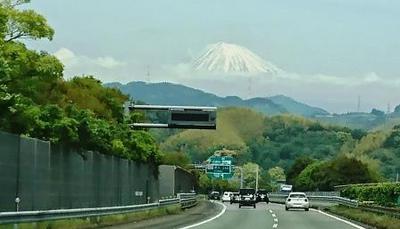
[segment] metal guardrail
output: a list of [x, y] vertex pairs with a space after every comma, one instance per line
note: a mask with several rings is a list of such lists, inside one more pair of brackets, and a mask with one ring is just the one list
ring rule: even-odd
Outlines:
[[180, 200], [181, 206], [184, 210], [184, 208], [189, 208], [194, 206], [197, 205], [197, 197], [195, 193], [181, 193], [177, 195]]
[[130, 213], [154, 209], [167, 206], [179, 204], [183, 208], [187, 208], [195, 206], [197, 203], [197, 198], [195, 194], [185, 195], [187, 194], [182, 194], [175, 198], [171, 199], [159, 200], [159, 202], [147, 204], [124, 206], [107, 207], [91, 208], [69, 209], [52, 210], [32, 211], [8, 212], [0, 212], [0, 224], [12, 224], [32, 222], [36, 222], [52, 220], [58, 220], [76, 218], [83, 218], [103, 216], [109, 215]]
[[[327, 192], [326, 195], [307, 195], [308, 199], [309, 197], [310, 202], [315, 201], [327, 202], [332, 203], [340, 204], [345, 206], [360, 209], [366, 211], [383, 214], [392, 216], [398, 218], [400, 218], [400, 208], [391, 208], [379, 206], [370, 205], [361, 203], [359, 201], [346, 198], [338, 196], [330, 196]], [[270, 193], [269, 196], [271, 202], [282, 203], [284, 203], [286, 198], [287, 198], [288, 194], [278, 193]], [[317, 194], [321, 194], [323, 193], [319, 193]]]

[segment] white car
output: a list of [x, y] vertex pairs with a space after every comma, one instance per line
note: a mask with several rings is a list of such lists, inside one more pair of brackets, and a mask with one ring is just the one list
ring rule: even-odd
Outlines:
[[230, 202], [231, 198], [232, 192], [224, 192], [222, 196], [222, 202]]
[[292, 208], [296, 208], [305, 209], [305, 211], [308, 211], [310, 206], [310, 205], [309, 201], [305, 193], [301, 192], [291, 192], [288, 196], [285, 202], [285, 210], [288, 210]]

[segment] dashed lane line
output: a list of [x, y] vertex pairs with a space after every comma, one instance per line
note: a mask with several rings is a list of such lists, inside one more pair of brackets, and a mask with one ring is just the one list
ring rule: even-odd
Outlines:
[[270, 209], [269, 210], [270, 213], [273, 218], [274, 223], [272, 227], [274, 229], [278, 227], [278, 219], [276, 214]]

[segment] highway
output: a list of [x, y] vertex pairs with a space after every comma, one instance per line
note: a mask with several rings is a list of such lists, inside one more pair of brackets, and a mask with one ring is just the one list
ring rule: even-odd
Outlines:
[[[147, 220], [120, 225], [110, 226], [105, 228], [116, 229], [153, 228], [174, 228], [187, 229], [191, 228], [200, 229], [236, 229], [234, 228], [243, 229], [247, 228], [252, 229], [342, 229], [352, 229], [356, 228], [361, 229], [362, 227], [356, 225], [352, 226], [337, 219], [332, 218], [317, 211], [312, 209], [307, 212], [303, 210], [295, 210], [285, 211], [284, 205], [274, 204], [258, 203], [256, 210], [252, 207], [243, 207], [239, 209], [237, 204], [233, 204], [216, 202], [201, 201], [198, 206], [187, 210], [177, 215], [165, 216]], [[225, 204], [225, 213], [223, 211]]]
[[205, 229], [225, 228], [223, 229], [239, 228], [264, 229], [268, 228], [291, 229], [322, 229], [346, 229], [363, 228], [361, 227], [355, 227], [333, 218], [332, 218], [314, 210], [311, 210], [307, 212], [303, 210], [295, 210], [285, 211], [284, 206], [283, 205], [275, 204], [258, 203], [256, 210], [252, 207], [243, 207], [239, 209], [237, 204], [224, 203], [226, 207], [226, 212], [219, 217], [211, 221], [195, 227], [190, 228]]

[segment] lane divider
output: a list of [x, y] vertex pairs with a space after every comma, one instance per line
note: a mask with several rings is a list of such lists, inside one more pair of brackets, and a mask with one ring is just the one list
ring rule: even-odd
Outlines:
[[274, 227], [274, 229], [278, 227], [278, 219], [276, 214], [270, 209], [268, 210], [271, 215], [273, 219], [274, 223], [272, 227], [273, 229]]
[[351, 222], [335, 216], [327, 213], [320, 210], [318, 210], [310, 208], [310, 210], [317, 212], [324, 215], [332, 218], [345, 223], [355, 228], [360, 229], [366, 229], [366, 228], [359, 225], [355, 224]]
[[215, 216], [208, 219], [195, 224], [190, 225], [185, 227], [179, 228], [182, 229], [187, 229], [191, 228], [196, 227], [209, 222], [218, 218], [224, 214], [227, 208], [225, 204], [218, 202], [214, 202], [212, 203], [216, 203], [222, 206], [223, 207], [220, 213]]

